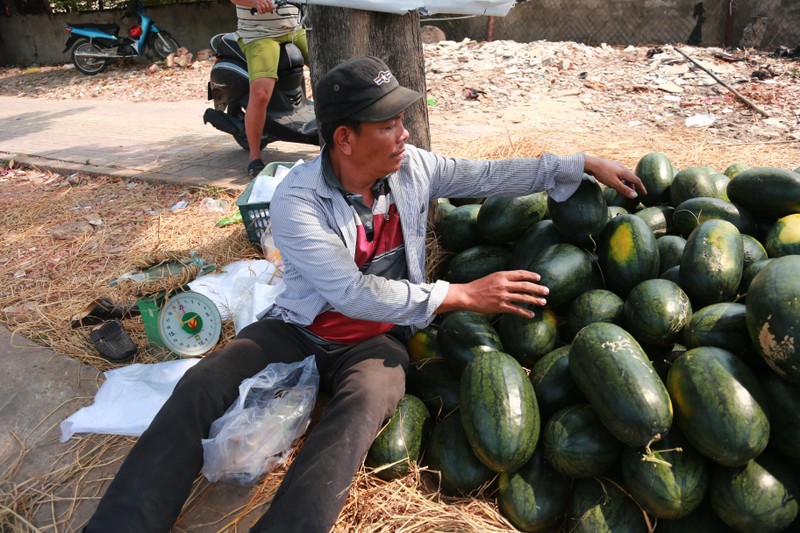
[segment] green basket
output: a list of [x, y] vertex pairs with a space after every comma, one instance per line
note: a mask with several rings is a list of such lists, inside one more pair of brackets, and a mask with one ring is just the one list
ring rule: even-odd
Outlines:
[[[249, 198], [254, 184], [257, 178], [254, 178], [236, 200], [248, 238], [253, 244], [260, 245], [261, 238], [269, 226], [269, 202], [260, 202], [248, 203]], [[295, 164], [291, 162], [272, 162], [267, 165], [259, 175], [274, 176], [276, 171], [279, 166], [290, 168]]]

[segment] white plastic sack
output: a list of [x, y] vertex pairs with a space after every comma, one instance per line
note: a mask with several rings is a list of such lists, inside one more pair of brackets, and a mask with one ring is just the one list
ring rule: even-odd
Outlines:
[[104, 372], [105, 380], [97, 392], [93, 404], [80, 409], [60, 423], [61, 434], [60, 441], [65, 442], [76, 433], [93, 433], [135, 436], [140, 436], [150, 424], [157, 413], [171, 394], [178, 381], [189, 368], [199, 362], [200, 358], [189, 358], [179, 360], [150, 364], [133, 364]]
[[204, 459], [203, 474], [211, 482], [221, 481], [241, 485], [251, 485], [263, 475], [284, 462], [295, 440], [304, 434], [308, 427], [319, 387], [319, 376], [313, 355], [300, 362], [290, 364], [272, 363], [256, 375], [243, 381], [239, 389], [239, 397], [223, 416], [213, 422], [208, 439], [203, 439]]
[[[206, 296], [213, 301], [220, 312], [222, 320], [226, 320], [234, 316], [234, 308], [241, 303], [242, 298], [253, 293], [243, 294], [237, 290], [237, 283], [240, 288], [257, 283], [262, 283], [266, 285], [274, 284], [281, 279], [276, 274], [276, 266], [266, 260], [243, 260], [230, 263], [219, 270], [199, 277], [189, 283], [189, 288]], [[264, 310], [272, 301], [260, 306], [259, 311]]]
[[497, 16], [505, 16], [515, 3], [514, 1], [504, 0], [306, 0], [305, 4], [356, 9], [397, 14], [401, 15], [414, 10], [423, 9], [429, 14], [438, 14], [442, 13], [453, 14]]
[[235, 280], [232, 296], [232, 312], [236, 335], [246, 326], [256, 321], [258, 315], [275, 302], [279, 294], [283, 292], [285, 285], [282, 278], [275, 278], [272, 285], [266, 280], [259, 278], [247, 277]]

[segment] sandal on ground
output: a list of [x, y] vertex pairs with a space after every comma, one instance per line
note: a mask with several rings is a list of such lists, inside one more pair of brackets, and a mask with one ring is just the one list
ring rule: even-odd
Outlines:
[[120, 321], [116, 320], [112, 320], [104, 323], [94, 328], [89, 334], [89, 338], [101, 356], [113, 363], [122, 363], [127, 362], [133, 359], [137, 352], [138, 348], [124, 329]]
[[85, 309], [71, 317], [70, 324], [72, 328], [96, 325], [108, 320], [126, 318], [132, 317], [140, 314], [138, 307], [134, 304], [120, 304], [112, 301], [105, 297], [100, 297], [91, 302]]
[[250, 161], [247, 167], [247, 172], [249, 177], [254, 178], [264, 169], [266, 165], [259, 159]]

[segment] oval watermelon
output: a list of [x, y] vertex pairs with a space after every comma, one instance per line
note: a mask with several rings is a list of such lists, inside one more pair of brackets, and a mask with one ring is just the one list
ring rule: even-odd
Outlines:
[[669, 189], [671, 206], [676, 207], [688, 199], [698, 197], [716, 197], [718, 193], [716, 182], [710, 176], [714, 171], [708, 167], [700, 166], [695, 166], [682, 169], [675, 175], [672, 183]]
[[476, 245], [483, 243], [482, 238], [478, 229], [477, 218], [480, 208], [480, 204], [466, 204], [453, 209], [449, 213], [442, 217], [436, 227], [436, 232], [440, 243], [447, 251], [454, 252], [459, 252]]
[[692, 316], [692, 306], [686, 293], [676, 284], [666, 279], [655, 278], [643, 281], [634, 287], [626, 299], [623, 308], [627, 330], [640, 343], [653, 346], [669, 346], [675, 343], [681, 336], [684, 328], [689, 322]]
[[741, 466], [759, 455], [766, 447], [770, 431], [765, 393], [757, 379], [747, 365], [730, 352], [716, 347], [700, 347], [686, 351], [674, 361], [667, 374], [667, 387], [675, 408], [675, 422], [695, 449], [713, 461], [726, 466]]
[[555, 349], [540, 359], [532, 368], [529, 376], [537, 397], [537, 401], [542, 419], [547, 419], [555, 412], [570, 405], [578, 403], [585, 403], [585, 398], [576, 385], [569, 370], [568, 357], [570, 346], [566, 345]]
[[722, 520], [737, 531], [757, 533], [776, 532], [782, 531], [794, 521], [798, 513], [797, 489], [793, 480], [789, 479], [784, 465], [771, 461], [769, 455], [765, 454], [740, 467], [729, 467], [717, 466], [713, 471], [710, 489], [710, 500], [713, 507]]
[[427, 406], [432, 416], [440, 417], [450, 413], [457, 409], [459, 405], [459, 393], [460, 385], [458, 377], [449, 365], [442, 362], [434, 361], [419, 365], [415, 364], [410, 365], [408, 371], [406, 379], [406, 387], [407, 391], [421, 399]]
[[576, 384], [586, 397], [600, 419], [613, 435], [630, 446], [644, 446], [662, 436], [672, 424], [672, 404], [663, 383], [654, 370], [650, 361], [635, 339], [626, 331], [615, 324], [598, 322], [584, 327], [576, 336], [569, 351], [569, 367]]
[[372, 444], [365, 459], [365, 465], [373, 470], [373, 473], [382, 479], [388, 480], [400, 477], [408, 473], [412, 464], [418, 461], [427, 441], [431, 423], [431, 417], [425, 404], [418, 398], [407, 393], [399, 402], [395, 412], [388, 422], [381, 430]]
[[543, 356], [554, 349], [557, 341], [557, 321], [555, 313], [548, 307], [538, 308], [533, 318], [524, 317], [514, 314], [507, 313], [502, 315], [498, 322], [497, 330], [501, 340], [504, 351], [510, 354], [524, 366], [529, 368]]
[[686, 239], [680, 236], [674, 235], [664, 235], [656, 240], [659, 253], [659, 275], [664, 273], [668, 269], [679, 265], [682, 254], [686, 244]]
[[596, 322], [610, 322], [622, 326], [624, 319], [624, 301], [616, 293], [603, 289], [592, 289], [583, 293], [573, 300], [569, 308], [568, 321], [573, 335], [589, 324]]
[[608, 219], [607, 205], [600, 185], [592, 178], [585, 175], [577, 190], [567, 199], [560, 203], [548, 197], [548, 211], [551, 219], [564, 241], [580, 246], [590, 246], [603, 229]]
[[669, 159], [665, 154], [658, 152], [650, 152], [642, 157], [638, 162], [635, 168], [635, 173], [641, 180], [647, 191], [647, 194], [640, 197], [640, 201], [646, 206], [652, 206], [669, 202], [669, 188], [674, 178], [674, 172], [673, 167]]
[[764, 247], [758, 239], [748, 234], [742, 234], [743, 244], [743, 271], [747, 269], [751, 264], [768, 258], [768, 255]]
[[485, 242], [496, 244], [505, 244], [516, 240], [523, 235], [531, 225], [543, 219], [547, 214], [547, 195], [544, 191], [527, 195], [511, 197], [489, 197], [481, 206], [477, 219], [478, 230]]
[[768, 232], [764, 240], [764, 246], [770, 258], [800, 254], [800, 213], [796, 214], [788, 215], [777, 220]]
[[684, 517], [699, 507], [705, 496], [709, 481], [709, 466], [707, 460], [690, 446], [686, 439], [673, 427], [659, 444], [658, 449], [650, 450], [657, 461], [643, 459], [648, 451], [636, 448], [627, 448], [622, 455], [622, 473], [625, 486], [640, 505], [650, 514], [660, 519], [676, 519]]
[[690, 234], [681, 259], [680, 268], [680, 285], [685, 291], [696, 308], [702, 308], [709, 304], [730, 301], [734, 298], [740, 283], [743, 269], [743, 247], [741, 235], [737, 228], [726, 220], [712, 219], [702, 223]]
[[674, 207], [666, 205], [661, 205], [646, 208], [635, 212], [634, 215], [645, 221], [655, 237], [659, 237], [664, 235], [673, 233], [675, 228], [673, 223]]
[[444, 279], [452, 283], [467, 283], [498, 271], [507, 270], [509, 261], [511, 257], [511, 253], [508, 249], [494, 245], [483, 244], [468, 248], [458, 253], [450, 259]]
[[645, 222], [634, 215], [623, 215], [610, 220], [599, 238], [597, 248], [598, 263], [607, 287], [624, 299], [633, 287], [642, 281], [658, 276], [660, 262], [658, 248], [654, 235]]
[[731, 201], [741, 205], [755, 216], [770, 220], [774, 220], [791, 214], [800, 212], [800, 174], [783, 169], [771, 167], [756, 167], [741, 172], [731, 179], [727, 188], [727, 192]]
[[735, 204], [718, 198], [702, 197], [697, 197], [686, 200], [677, 206], [673, 215], [673, 222], [676, 230], [683, 236], [688, 236], [698, 225], [707, 220], [714, 219], [722, 219], [732, 223], [741, 233], [754, 234], [757, 228], [756, 219], [742, 207]]
[[472, 360], [477, 353], [499, 351], [503, 349], [502, 342], [496, 330], [492, 325], [487, 315], [470, 311], [461, 310], [448, 313], [441, 322], [437, 336], [437, 344], [444, 360], [457, 372], [461, 372], [468, 362]]
[[749, 335], [754, 345], [770, 367], [783, 378], [796, 385], [800, 385], [800, 274], [800, 256], [791, 255], [770, 260], [753, 279], [748, 289], [746, 303], [746, 318]]
[[549, 288], [549, 293], [546, 298], [549, 306], [554, 309], [568, 306], [576, 296], [594, 287], [594, 279], [591, 258], [588, 253], [572, 244], [563, 243], [549, 246], [542, 251], [525, 269], [537, 273], [541, 276], [540, 284]]
[[582, 479], [575, 483], [567, 510], [567, 522], [565, 530], [571, 533], [645, 533], [650, 531], [643, 512], [636, 503], [621, 489], [619, 484], [605, 478]]
[[557, 472], [575, 479], [587, 478], [603, 474], [615, 464], [620, 456], [623, 446], [604, 426], [590, 405], [586, 404], [567, 406], [553, 414], [543, 427], [541, 438], [541, 446], [545, 458]]
[[514, 358], [504, 352], [486, 352], [478, 355], [466, 366], [461, 379], [460, 394], [461, 418], [469, 441], [475, 453], [484, 464], [495, 472], [513, 472], [527, 462], [533, 454], [538, 441], [540, 428], [540, 417], [533, 387], [525, 371]]
[[562, 239], [551, 219], [546, 219], [534, 224], [515, 242], [509, 264], [509, 269], [513, 270], [520, 269], [524, 269], [546, 248], [551, 245], [561, 243]]
[[538, 447], [531, 459], [517, 471], [513, 473], [501, 473], [499, 477], [497, 502], [501, 512], [517, 529], [531, 533], [545, 533], [556, 530], [563, 520], [571, 490], [571, 480], [555, 471], [544, 459], [542, 452]]
[[440, 473], [441, 485], [443, 491], [447, 494], [465, 496], [477, 490], [488, 482], [496, 474], [479, 460], [472, 450], [458, 413], [454, 413], [439, 421], [432, 430], [425, 453], [424, 459], [429, 468]]

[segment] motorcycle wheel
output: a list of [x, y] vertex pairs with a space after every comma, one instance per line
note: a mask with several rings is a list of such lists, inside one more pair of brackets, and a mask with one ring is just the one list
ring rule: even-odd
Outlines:
[[166, 58], [170, 53], [175, 53], [180, 47], [179, 43], [167, 32], [163, 30], [150, 35], [148, 44], [158, 58], [162, 60]]
[[[241, 148], [249, 152], [249, 147], [247, 139], [245, 135], [232, 135]], [[266, 138], [262, 137], [260, 145], [260, 149], [262, 150], [266, 147], [269, 142]]]
[[92, 43], [87, 39], [80, 39], [75, 45], [72, 50], [72, 61], [77, 70], [86, 75], [95, 75], [101, 73], [107, 69], [109, 61], [105, 59], [82, 57], [75, 54], [84, 53], [100, 53], [101, 49], [96, 45]]

